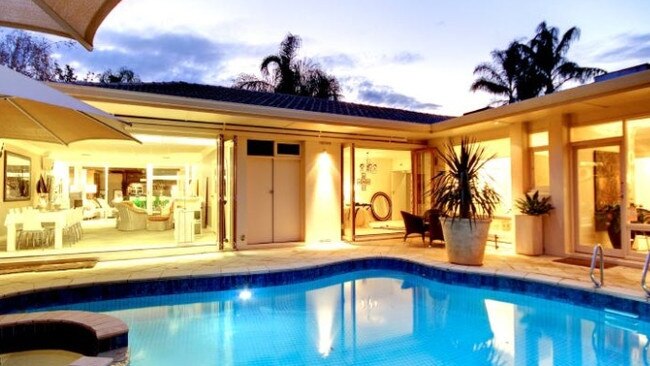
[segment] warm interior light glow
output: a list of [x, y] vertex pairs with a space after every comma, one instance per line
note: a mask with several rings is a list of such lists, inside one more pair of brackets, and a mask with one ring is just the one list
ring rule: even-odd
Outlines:
[[332, 177], [333, 163], [331, 157], [326, 151], [319, 154], [317, 160], [317, 166], [318, 172], [316, 184], [316, 193], [319, 198], [324, 199], [329, 199], [333, 196], [334, 188], [332, 182]]
[[543, 131], [541, 132], [530, 133], [529, 136], [529, 147], [537, 147], [548, 146], [549, 144], [549, 136], [548, 131]]
[[95, 194], [97, 193], [97, 185], [93, 184], [87, 184], [85, 187], [85, 189], [86, 193]]

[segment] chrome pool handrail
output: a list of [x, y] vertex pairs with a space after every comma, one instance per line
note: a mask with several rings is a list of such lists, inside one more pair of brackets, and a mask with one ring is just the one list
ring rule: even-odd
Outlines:
[[[604, 284], [604, 270], [603, 249], [600, 244], [596, 244], [593, 251], [590, 270], [590, 278], [594, 284], [595, 288], [601, 288]], [[597, 257], [599, 257], [600, 263], [599, 268], [600, 266], [600, 281], [597, 280], [594, 275], [594, 271]]]
[[650, 252], [648, 252], [646, 256], [646, 257], [643, 269], [641, 281], [641, 286], [644, 291], [645, 292], [647, 297], [650, 297], [650, 287], [649, 289], [646, 283], [646, 281], [647, 273], [649, 268], [650, 258]]

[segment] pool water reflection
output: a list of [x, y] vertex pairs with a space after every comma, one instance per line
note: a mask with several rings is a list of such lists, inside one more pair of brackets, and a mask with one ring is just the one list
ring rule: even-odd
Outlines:
[[355, 365], [395, 365], [399, 364], [450, 365], [636, 365], [649, 363], [647, 347], [650, 324], [623, 316], [529, 296], [443, 284], [400, 272], [374, 270], [353, 273], [295, 285], [218, 292], [137, 298], [70, 305], [59, 308], [101, 311], [118, 317], [128, 323], [132, 366], [193, 365]]

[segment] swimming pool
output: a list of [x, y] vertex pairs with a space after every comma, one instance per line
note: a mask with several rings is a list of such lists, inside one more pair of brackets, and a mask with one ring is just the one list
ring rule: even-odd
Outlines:
[[388, 269], [356, 271], [288, 285], [263, 287], [245, 287], [234, 280], [230, 290], [164, 294], [58, 305], [48, 309], [73, 309], [105, 312], [123, 320], [130, 326], [129, 343], [132, 366], [197, 365], [456, 365], [641, 365], [649, 363], [647, 345], [650, 335], [650, 323], [615, 311], [607, 311], [515, 293], [441, 283], [416, 274]]

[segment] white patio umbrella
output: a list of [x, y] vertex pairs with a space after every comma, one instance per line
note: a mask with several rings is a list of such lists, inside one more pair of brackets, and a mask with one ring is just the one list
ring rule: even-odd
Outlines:
[[0, 138], [16, 139], [60, 143], [66, 145], [75, 141], [94, 139], [109, 139], [132, 140], [138, 142], [125, 129], [126, 123], [109, 114], [54, 89], [41, 82], [29, 78], [4, 66], [0, 66]]
[[121, 0], [0, 0], [0, 25], [54, 34], [76, 40], [88, 50], [92, 50], [94, 37], [98, 28], [106, 17]]

